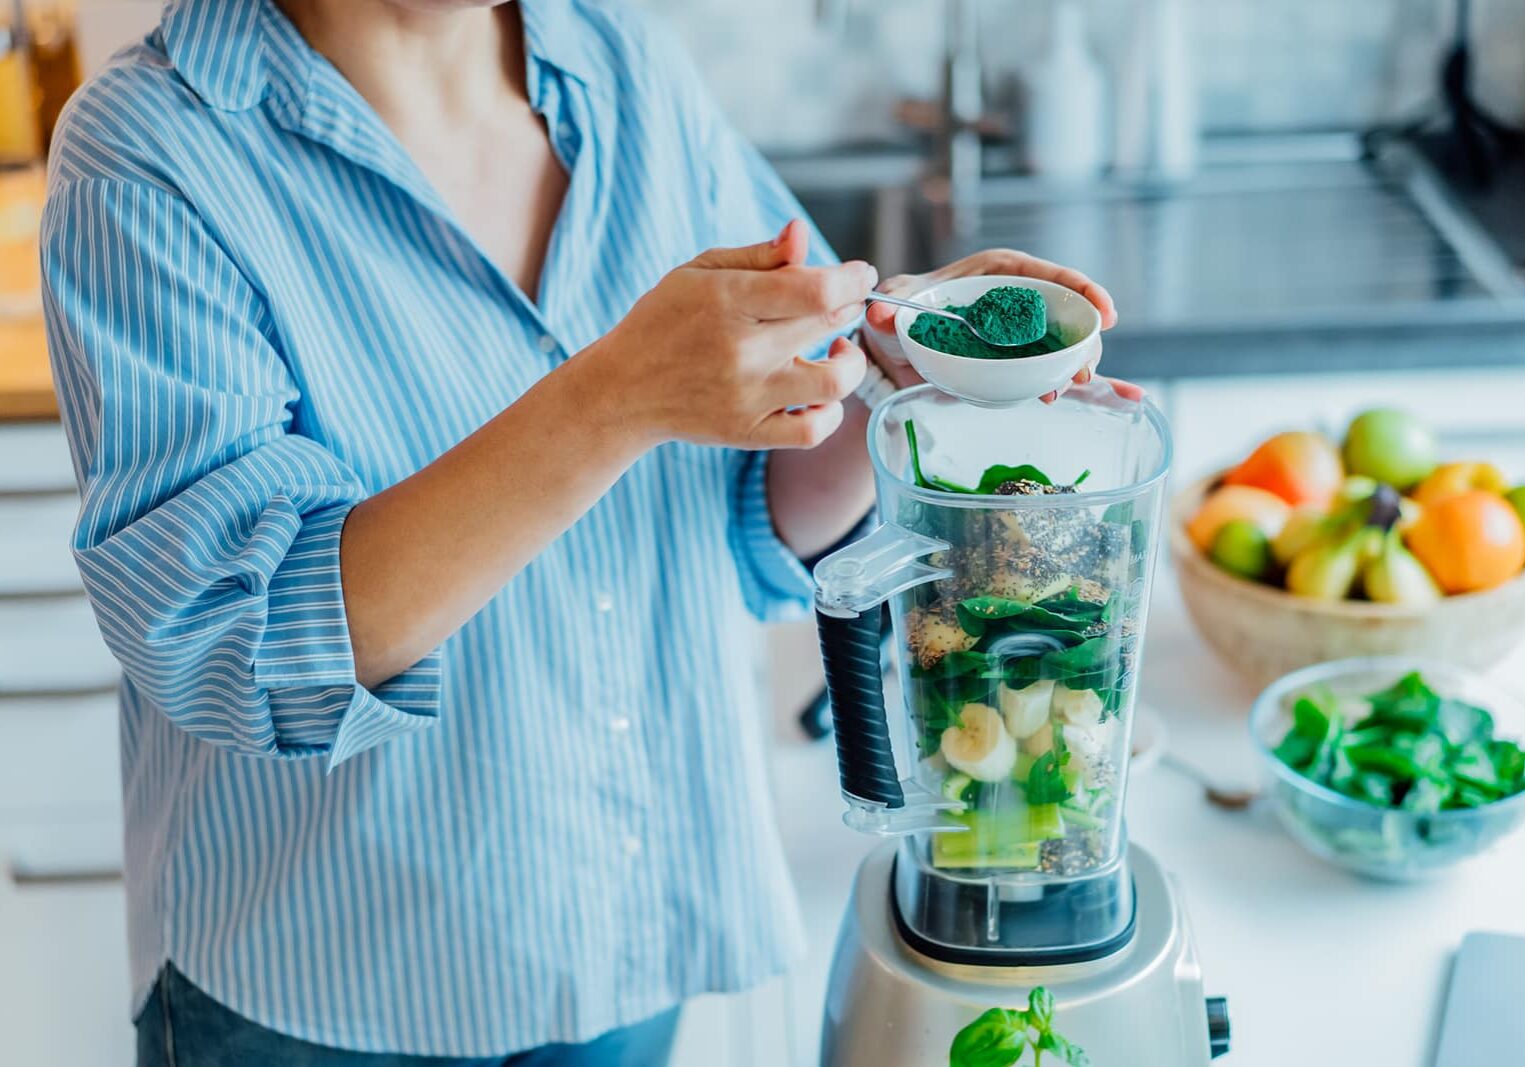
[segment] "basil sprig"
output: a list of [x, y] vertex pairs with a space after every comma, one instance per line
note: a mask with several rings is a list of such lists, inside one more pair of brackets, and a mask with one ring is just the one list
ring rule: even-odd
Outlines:
[[1053, 996], [1041, 985], [1030, 992], [1026, 1009], [991, 1008], [957, 1033], [950, 1048], [949, 1067], [1015, 1067], [1030, 1048], [1032, 1052], [1031, 1067], [1041, 1067], [1046, 1053], [1051, 1053], [1069, 1067], [1089, 1067], [1091, 1061], [1084, 1050], [1053, 1030], [1054, 1010]]

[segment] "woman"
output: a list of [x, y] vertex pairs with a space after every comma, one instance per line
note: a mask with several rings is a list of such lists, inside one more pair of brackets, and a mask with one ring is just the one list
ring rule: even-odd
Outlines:
[[[858, 524], [872, 501], [862, 406], [848, 397], [864, 372], [865, 352], [844, 337], [877, 277], [866, 263], [831, 264], [773, 173], [723, 122], [678, 49], [622, 8], [537, 0], [493, 6], [456, 0], [174, 0], [156, 34], [120, 55], [76, 97], [56, 137], [43, 241], [50, 348], [84, 499], [74, 549], [104, 634], [121, 663], [130, 937], [140, 1064], [400, 1064], [417, 1062], [662, 1063], [684, 997], [745, 987], [784, 968], [800, 940], [759, 756], [749, 617], [782, 618], [809, 602], [805, 566]], [[942, 273], [1037, 272], [1082, 290], [1112, 318], [1106, 293], [1071, 271], [1002, 251], [960, 262]], [[869, 347], [882, 356], [887, 318], [875, 315]]]

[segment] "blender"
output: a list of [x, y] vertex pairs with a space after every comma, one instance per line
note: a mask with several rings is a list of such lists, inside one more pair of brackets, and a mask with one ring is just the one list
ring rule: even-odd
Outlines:
[[[975, 405], [926, 384], [897, 393], [878, 406], [868, 428], [881, 526], [822, 560], [815, 569], [817, 616], [849, 827], [889, 838], [859, 868], [832, 963], [822, 1041], [825, 1067], [946, 1064], [954, 1034], [991, 1007], [1020, 1008], [1039, 985], [1054, 996], [1054, 1026], [1101, 1067], [1199, 1067], [1228, 1048], [1226, 1007], [1206, 998], [1186, 916], [1171, 880], [1149, 854], [1125, 839], [1123, 808], [1135, 690], [1170, 444], [1168, 426], [1152, 403], [1125, 399], [1099, 381], [1070, 391], [1051, 404]], [[909, 775], [898, 772], [880, 665], [880, 605], [889, 606], [904, 715], [894, 717]]]

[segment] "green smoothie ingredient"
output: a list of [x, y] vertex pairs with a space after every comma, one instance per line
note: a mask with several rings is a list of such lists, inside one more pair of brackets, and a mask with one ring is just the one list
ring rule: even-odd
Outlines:
[[1041, 339], [1047, 331], [1046, 304], [1039, 291], [1023, 287], [999, 286], [985, 292], [969, 307], [965, 317], [977, 333], [994, 344], [1002, 346], [1028, 344]]
[[999, 286], [987, 291], [971, 305], [950, 305], [946, 310], [964, 317], [983, 335], [998, 345], [1013, 345], [1017, 347], [998, 347], [984, 342], [962, 322], [940, 315], [921, 313], [909, 329], [910, 338], [923, 346], [949, 354], [980, 359], [1004, 359], [1046, 354], [1067, 346], [1057, 330], [1048, 327], [1045, 301], [1039, 291], [1015, 286]]
[[[1054, 1031], [1054, 998], [1045, 987], [1039, 986], [1030, 991], [1027, 1009], [991, 1008], [955, 1034], [949, 1053], [949, 1067], [1014, 1067], [1025, 1062], [1041, 1067], [1047, 1053], [1049, 1060], [1073, 1067], [1088, 1067], [1091, 1061], [1084, 1050]], [[1031, 1061], [1023, 1061], [1024, 1054], [1031, 1049]]]
[[1293, 708], [1293, 725], [1274, 752], [1281, 761], [1309, 779], [1352, 798], [1380, 807], [1426, 812], [1480, 807], [1525, 791], [1525, 753], [1517, 743], [1495, 737], [1493, 717], [1485, 709], [1437, 694], [1418, 673], [1409, 673], [1386, 690], [1365, 697], [1366, 714], [1352, 722], [1335, 694], [1316, 690], [1298, 697]]
[[983, 472], [977, 485], [973, 487], [964, 486], [934, 475], [926, 475], [921, 466], [916, 429], [912, 420], [906, 420], [905, 429], [913, 477], [918, 487], [938, 490], [949, 493], [987, 495], [1024, 495], [1059, 494], [1072, 492], [1090, 476], [1091, 470], [1083, 470], [1073, 483], [1056, 486], [1044, 471], [1030, 464], [1013, 465], [999, 464], [992, 465]]

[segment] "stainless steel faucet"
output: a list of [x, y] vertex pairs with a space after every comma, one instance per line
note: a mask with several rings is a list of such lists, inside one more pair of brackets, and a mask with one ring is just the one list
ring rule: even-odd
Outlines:
[[955, 229], [960, 231], [974, 223], [969, 217], [978, 201], [983, 164], [979, 125], [984, 112], [983, 75], [979, 49], [979, 24], [977, 0], [945, 0], [945, 46], [943, 80], [942, 121], [938, 134], [939, 161], [948, 183], [948, 201], [954, 212]]

